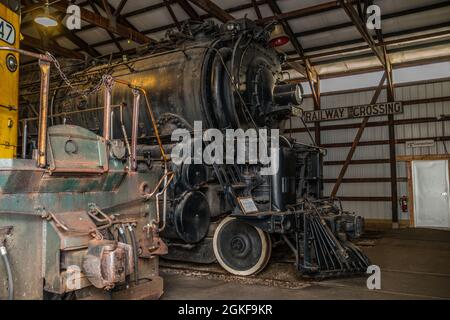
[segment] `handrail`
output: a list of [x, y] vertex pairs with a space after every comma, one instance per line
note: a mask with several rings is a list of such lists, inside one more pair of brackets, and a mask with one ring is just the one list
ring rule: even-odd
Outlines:
[[154, 130], [161, 153], [164, 162], [167, 162], [168, 158], [166, 154], [165, 153], [161, 140], [159, 132], [157, 123], [155, 118], [150, 100], [149, 100], [147, 92], [141, 87], [136, 86], [129, 82], [121, 79], [113, 78], [113, 81], [120, 84], [125, 85], [134, 90], [136, 90], [142, 93], [145, 99], [146, 105], [151, 119], [153, 130]]
[[163, 191], [167, 189], [167, 188], [174, 176], [174, 172], [170, 171], [168, 171], [162, 176], [155, 187], [152, 192], [144, 194], [143, 197], [147, 200], [151, 199], [156, 193], [163, 182], [166, 178], [170, 179], [165, 184]]
[[42, 54], [35, 53], [28, 51], [11, 47], [4, 46], [0, 47], [0, 51], [10, 51], [22, 54], [23, 55], [39, 59], [40, 75], [40, 105], [39, 120], [38, 143], [38, 153], [37, 166], [41, 168], [45, 168], [47, 164], [47, 158], [46, 154], [47, 148], [47, 131], [48, 109], [49, 84], [50, 78], [50, 65], [52, 61], [50, 57], [46, 55]]
[[[148, 200], [154, 196], [155, 196], [156, 212], [157, 219], [156, 224], [158, 227], [158, 231], [160, 232], [164, 230], [166, 225], [166, 207], [167, 209], [166, 201], [167, 203], [166, 193], [167, 189], [174, 177], [174, 172], [170, 171], [167, 171], [167, 166], [164, 175], [160, 179], [153, 191], [144, 195], [144, 199]], [[159, 198], [162, 194], [164, 196], [163, 211], [163, 225], [161, 228], [159, 225], [161, 220], [160, 217]], [[162, 190], [156, 194], [156, 193], [164, 180], [164, 186]]]
[[0, 51], [11, 51], [22, 54], [23, 55], [39, 59], [39, 60], [48, 62], [52, 62], [52, 60], [47, 55], [36, 53], [21, 49], [5, 46], [0, 46]]

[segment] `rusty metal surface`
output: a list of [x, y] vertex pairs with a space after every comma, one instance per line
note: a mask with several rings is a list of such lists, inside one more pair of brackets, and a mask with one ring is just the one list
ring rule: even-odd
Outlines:
[[92, 173], [102, 173], [108, 171], [108, 158], [106, 140], [98, 136], [92, 132], [84, 128], [70, 125], [51, 126], [48, 130], [48, 162], [50, 172], [69, 172]]
[[[19, 199], [24, 197], [22, 195], [28, 194], [29, 200], [38, 196], [34, 193], [60, 193], [69, 192], [78, 193], [102, 191], [107, 192], [113, 192], [118, 190], [125, 174], [124, 172], [112, 171], [104, 175], [92, 174], [88, 176], [80, 177], [64, 174], [50, 176], [49, 174], [37, 170], [33, 171], [21, 171], [17, 170], [8, 172], [0, 170], [0, 192], [6, 201], [8, 194], [20, 193]], [[0, 204], [0, 210], [4, 207]], [[57, 198], [57, 195], [52, 196]]]
[[[129, 172], [120, 161], [110, 159], [109, 173], [95, 175], [83, 173], [50, 174], [38, 168], [33, 160], [16, 160], [0, 161], [0, 226], [14, 225], [14, 236], [7, 243], [8, 251], [11, 257], [13, 270], [15, 277], [16, 299], [42, 299], [43, 278], [45, 281], [45, 290], [57, 294], [62, 294], [71, 290], [66, 284], [70, 279], [69, 265], [82, 268], [82, 261], [87, 252], [88, 242], [93, 238], [88, 233], [93, 225], [87, 221], [88, 217], [89, 203], [95, 203], [98, 208], [110, 208], [107, 215], [114, 218], [113, 223], [135, 223], [137, 241], [147, 236], [142, 228], [157, 217], [155, 203], [151, 201], [146, 202], [144, 198], [134, 202], [141, 194], [140, 186], [145, 182], [150, 186], [156, 185], [162, 172], [146, 173]], [[139, 274], [141, 278], [150, 278], [158, 275], [158, 251], [153, 254], [139, 257]], [[93, 286], [82, 271], [80, 275], [80, 287]], [[3, 277], [0, 281], [0, 299], [6, 295]], [[84, 231], [84, 234], [73, 231]], [[4, 271], [1, 265], [0, 274]], [[132, 271], [131, 265], [127, 269]]]
[[138, 91], [134, 89], [133, 94], [133, 103], [132, 120], [132, 124], [131, 153], [130, 157], [131, 157], [132, 170], [135, 171], [137, 168], [137, 139], [139, 131], [139, 119], [140, 99], [140, 95]]
[[155, 228], [149, 225], [145, 225], [143, 229], [144, 232], [138, 241], [139, 245], [139, 256], [145, 258], [151, 258], [158, 255], [159, 256], [168, 254], [168, 247], [157, 234]]
[[96, 227], [85, 211], [81, 211], [77, 212], [52, 213], [52, 224], [53, 228], [58, 235], [60, 244], [59, 249], [64, 250], [77, 249], [75, 248], [86, 247], [86, 243], [92, 238], [90, 234]]
[[163, 279], [157, 275], [156, 277], [152, 277], [137, 286], [131, 287], [129, 289], [112, 293], [112, 300], [154, 300], [158, 299], [162, 296], [163, 292]]
[[[12, 272], [14, 279], [15, 299], [43, 299], [43, 260], [42, 247], [46, 244], [43, 240], [43, 235], [45, 231], [45, 226], [39, 217], [19, 216], [4, 214], [0, 214], [0, 226], [10, 225], [14, 227], [14, 231], [11, 237], [8, 237], [6, 244], [11, 265]], [[0, 262], [0, 294], [0, 300], [7, 297], [7, 279], [3, 276], [6, 271], [3, 264]]]
[[47, 132], [48, 110], [49, 80], [50, 82], [50, 63], [47, 61], [40, 60], [39, 63], [41, 74], [40, 100], [39, 124], [38, 141], [38, 166], [42, 168], [46, 166], [46, 159], [47, 155], [46, 151], [47, 145]]
[[112, 289], [117, 283], [124, 282], [126, 275], [130, 274], [134, 267], [132, 255], [132, 246], [119, 242], [104, 240], [91, 240], [88, 245], [88, 249], [87, 253], [83, 259], [83, 271], [89, 280], [95, 287], [103, 289]]
[[109, 141], [111, 137], [111, 104], [112, 94], [110, 84], [104, 88], [103, 91], [103, 103], [104, 107], [103, 114], [103, 137], [105, 141]]
[[[92, 285], [104, 289], [112, 289], [118, 284], [123, 284], [127, 276], [133, 273], [137, 284], [143, 279], [151, 279], [158, 275], [158, 259], [155, 254], [137, 259], [137, 244], [144, 235], [143, 227], [157, 219], [156, 210], [145, 197], [135, 198], [141, 193], [140, 186], [144, 183], [154, 185], [158, 180], [159, 172], [133, 173], [117, 154], [110, 153], [111, 123], [112, 77], [104, 77], [104, 137], [99, 136], [83, 128], [64, 124], [47, 129], [50, 62], [46, 58], [39, 62], [41, 73], [40, 108], [38, 127], [38, 145], [37, 164], [32, 160], [20, 160], [0, 161], [0, 226], [13, 225], [15, 232], [6, 243], [11, 260], [14, 277], [15, 299], [42, 299], [44, 291], [61, 296], [72, 289], [69, 285], [74, 275], [70, 267], [74, 267], [80, 283], [76, 290]], [[112, 233], [117, 224], [127, 225], [130, 237], [121, 239]], [[148, 98], [145, 98], [154, 128], [157, 128]], [[155, 291], [150, 295], [157, 298], [162, 294], [162, 287], [156, 284]], [[0, 299], [6, 294], [4, 280], [0, 278]], [[164, 248], [164, 244], [153, 235], [159, 248]], [[132, 136], [135, 152], [137, 135], [135, 131]], [[138, 98], [134, 107], [136, 115], [140, 104]], [[112, 208], [106, 215], [101, 208]], [[138, 127], [135, 116], [134, 127]], [[134, 90], [142, 90], [133, 85]]]

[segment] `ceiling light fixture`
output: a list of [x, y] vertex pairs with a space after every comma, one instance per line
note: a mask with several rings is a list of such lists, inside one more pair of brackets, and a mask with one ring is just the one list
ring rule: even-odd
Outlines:
[[47, 1], [43, 10], [41, 13], [37, 14], [35, 18], [34, 19], [35, 22], [45, 27], [54, 27], [58, 25], [58, 23], [56, 19], [51, 15], [49, 9], [49, 5], [48, 1]]

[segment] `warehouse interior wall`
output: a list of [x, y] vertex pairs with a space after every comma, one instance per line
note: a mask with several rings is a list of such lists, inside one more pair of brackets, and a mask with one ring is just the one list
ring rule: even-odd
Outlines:
[[[396, 147], [397, 157], [408, 156], [446, 155], [450, 149], [450, 62], [397, 70], [394, 74], [396, 80], [395, 91], [396, 101], [404, 101], [404, 113], [395, 115], [395, 133], [397, 141]], [[390, 191], [389, 136], [386, 116], [371, 118], [353, 158], [362, 163], [350, 165], [337, 195], [343, 202], [344, 209], [359, 213], [370, 223], [382, 223], [391, 226], [392, 217]], [[324, 159], [324, 196], [329, 196], [353, 141], [362, 119], [350, 119], [352, 120], [326, 121], [320, 123], [321, 146], [327, 149], [327, 154]], [[372, 73], [364, 75], [351, 76], [353, 83], [339, 79], [326, 79], [321, 82], [321, 109], [369, 104], [382, 73]], [[399, 161], [397, 165], [398, 185], [398, 198], [408, 195], [407, 163]], [[310, 141], [309, 135], [300, 128], [305, 128], [299, 119], [294, 119], [284, 127], [293, 129], [290, 135], [300, 141]], [[400, 226], [409, 226], [409, 212], [403, 212], [398, 205]], [[428, 147], [409, 147], [408, 141], [433, 140]], [[311, 96], [306, 96], [302, 109], [306, 111], [314, 110]], [[386, 102], [386, 90], [383, 90], [377, 102]], [[331, 81], [338, 83], [334, 87], [325, 84]], [[351, 125], [344, 128], [335, 128], [344, 125]], [[362, 82], [366, 88], [360, 88]]]

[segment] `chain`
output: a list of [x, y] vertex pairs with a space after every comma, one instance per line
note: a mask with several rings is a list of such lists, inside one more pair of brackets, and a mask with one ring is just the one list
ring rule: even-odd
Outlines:
[[59, 62], [50, 52], [46, 52], [46, 56], [50, 58], [57, 70], [61, 78], [66, 84], [66, 85], [76, 93], [82, 96], [87, 97], [92, 94], [97, 93], [101, 88], [104, 84], [110, 91], [112, 87], [112, 76], [108, 74], [104, 74], [95, 86], [91, 89], [80, 90], [75, 88], [75, 87], [71, 82], [63, 71]]

